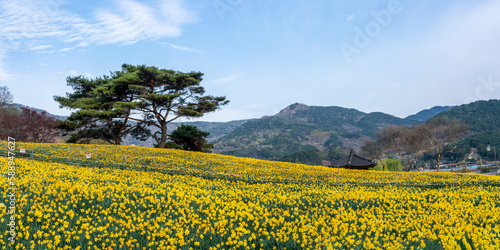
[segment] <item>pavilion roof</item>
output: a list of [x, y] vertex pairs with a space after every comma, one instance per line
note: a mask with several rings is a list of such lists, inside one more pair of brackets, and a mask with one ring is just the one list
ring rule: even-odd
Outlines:
[[364, 158], [356, 154], [352, 148], [349, 155], [331, 163], [330, 167], [342, 168], [357, 169], [367, 169], [376, 165], [376, 163], [372, 160]]

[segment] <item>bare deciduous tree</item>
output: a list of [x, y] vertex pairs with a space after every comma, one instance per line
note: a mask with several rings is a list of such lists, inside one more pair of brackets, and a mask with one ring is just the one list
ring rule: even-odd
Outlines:
[[419, 156], [423, 155], [426, 150], [427, 143], [428, 137], [428, 131], [425, 125], [418, 125], [413, 127], [408, 130], [408, 134], [406, 134], [406, 140], [408, 144], [406, 148], [408, 157], [409, 165], [406, 171], [409, 171], [412, 165], [411, 162], [417, 160]]
[[[459, 120], [450, 120], [445, 117], [437, 117], [430, 120], [424, 124], [415, 126], [410, 128], [402, 126], [392, 126], [386, 127], [376, 133], [378, 140], [375, 142], [365, 144], [364, 148], [366, 152], [374, 154], [389, 153], [396, 153], [401, 160], [406, 171], [410, 170], [412, 161], [425, 152], [429, 151], [436, 155], [436, 160], [438, 172], [440, 165], [440, 160], [445, 154], [452, 153], [456, 146], [452, 146], [450, 150], [446, 150], [447, 146], [455, 142], [467, 134], [467, 125]], [[376, 148], [374, 143], [378, 143], [380, 148]]]
[[381, 144], [384, 151], [388, 153], [396, 153], [401, 160], [405, 170], [409, 170], [408, 166], [410, 159], [408, 152], [410, 151], [411, 143], [410, 129], [404, 126], [400, 126], [393, 125], [384, 128], [375, 134], [376, 135]]
[[403, 126], [394, 126], [396, 125], [386, 127], [376, 133], [378, 140], [377, 140], [381, 148], [380, 151], [386, 153], [396, 153], [402, 162], [405, 171], [409, 171], [412, 165], [411, 162], [417, 159], [417, 157], [425, 151], [428, 137], [427, 134], [427, 130], [425, 126], [421, 125], [410, 128]]
[[19, 126], [23, 123], [21, 115], [16, 112], [12, 109], [2, 108], [0, 110], [0, 139], [6, 139], [8, 136], [16, 139], [16, 141], [24, 141], [25, 139], [23, 131]]
[[13, 102], [13, 96], [10, 92], [8, 88], [9, 87], [4, 86], [0, 86], [0, 108], [3, 108], [7, 106]]
[[430, 151], [436, 154], [436, 161], [438, 172], [440, 167], [440, 160], [445, 154], [452, 153], [456, 149], [456, 145], [449, 150], [445, 150], [445, 147], [450, 144], [452, 144], [467, 134], [467, 125], [459, 120], [450, 120], [445, 117], [437, 117], [430, 120], [425, 124], [424, 133], [427, 135], [425, 139], [426, 143], [426, 148]]
[[384, 151], [383, 147], [380, 141], [378, 140], [368, 139], [370, 140], [366, 140], [361, 148], [361, 152], [364, 156], [377, 160], [382, 164], [384, 172], [386, 167], [383, 161]]
[[50, 142], [53, 142], [58, 133], [57, 127], [58, 123], [55, 118], [48, 116], [46, 112], [38, 113], [37, 111], [22, 107], [22, 114], [10, 112], [4, 112], [1, 117], [0, 124], [1, 129], [0, 134], [1, 138], [8, 136], [16, 138], [16, 141]]
[[27, 141], [40, 142], [53, 142], [58, 133], [57, 127], [58, 123], [54, 117], [48, 116], [46, 112], [44, 111], [40, 113], [34, 110], [27, 108], [21, 108], [23, 113], [21, 114], [23, 123], [21, 127], [23, 128]]

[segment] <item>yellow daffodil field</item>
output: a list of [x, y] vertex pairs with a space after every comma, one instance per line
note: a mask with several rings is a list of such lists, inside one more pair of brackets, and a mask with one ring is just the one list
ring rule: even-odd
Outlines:
[[[500, 249], [500, 177], [472, 174], [440, 173], [396, 173], [347, 170], [175, 150], [123, 146], [52, 144], [28, 144], [16, 143], [16, 157], [0, 157], [2, 197], [0, 207], [0, 246], [4, 249]], [[11, 189], [15, 187], [15, 209], [11, 209]], [[9, 225], [14, 220], [15, 228]]]

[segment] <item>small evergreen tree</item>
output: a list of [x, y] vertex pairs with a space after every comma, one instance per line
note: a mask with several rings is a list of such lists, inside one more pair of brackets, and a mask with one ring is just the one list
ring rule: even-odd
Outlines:
[[65, 107], [75, 110], [67, 120], [61, 122], [60, 129], [70, 134], [69, 143], [86, 143], [97, 138], [104, 140], [112, 144], [121, 144], [122, 138], [130, 134], [135, 138], [144, 141], [151, 136], [150, 131], [145, 124], [138, 123], [130, 124], [129, 120], [131, 113], [131, 109], [135, 105], [130, 105], [125, 108], [122, 104], [131, 102], [138, 96], [132, 91], [138, 85], [134, 85], [122, 78], [125, 73], [121, 71], [111, 72], [111, 76], [105, 76], [93, 79], [89, 79], [82, 76], [72, 77], [67, 77], [67, 84], [73, 88], [73, 93], [66, 93], [66, 97], [56, 96], [53, 98], [60, 103], [60, 107]]
[[173, 143], [167, 143], [166, 145], [171, 148], [178, 148], [179, 145], [184, 150], [205, 152], [210, 152], [214, 145], [207, 142], [206, 137], [211, 133], [199, 130], [196, 126], [182, 124], [175, 130], [171, 133], [170, 138]]

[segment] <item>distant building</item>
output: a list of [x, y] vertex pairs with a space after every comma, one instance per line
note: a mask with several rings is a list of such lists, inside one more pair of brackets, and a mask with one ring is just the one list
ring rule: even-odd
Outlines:
[[331, 166], [329, 167], [338, 168], [354, 169], [367, 170], [377, 165], [375, 161], [364, 158], [356, 154], [352, 148], [348, 156], [333, 162], [329, 165]]

